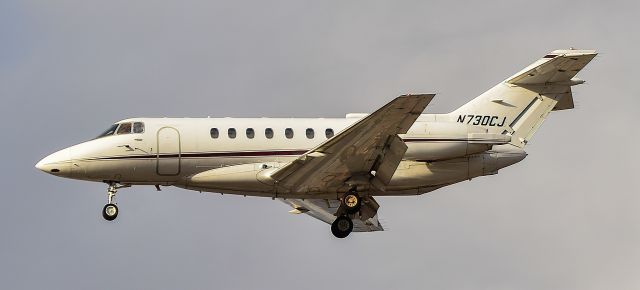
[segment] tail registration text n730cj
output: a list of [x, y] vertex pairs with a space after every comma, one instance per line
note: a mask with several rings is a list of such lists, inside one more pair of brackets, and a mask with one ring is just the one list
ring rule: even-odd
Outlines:
[[344, 118], [133, 118], [116, 122], [97, 138], [53, 153], [36, 164], [38, 169], [56, 176], [108, 183], [108, 201], [102, 212], [104, 218], [110, 221], [117, 217], [119, 211], [113, 199], [119, 189], [136, 185], [175, 186], [191, 190], [274, 198], [289, 204], [294, 214], [304, 213], [330, 224], [335, 237], [343, 238], [354, 232], [383, 231], [378, 219], [379, 204], [374, 197], [420, 195], [442, 187], [481, 176], [496, 174], [498, 170], [523, 160], [527, 155], [523, 149], [551, 111], [573, 109], [572, 86], [584, 83], [574, 76], [596, 56], [596, 51], [571, 49], [553, 51], [451, 113], [445, 114], [421, 114], [433, 98], [433, 94], [401, 95], [371, 114], [349, 114]]

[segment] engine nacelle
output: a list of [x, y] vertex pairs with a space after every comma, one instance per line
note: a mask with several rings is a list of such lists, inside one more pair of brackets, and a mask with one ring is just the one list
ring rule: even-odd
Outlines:
[[481, 176], [496, 174], [498, 170], [516, 163], [524, 159], [527, 155], [525, 151], [513, 145], [498, 145], [486, 152], [453, 159], [434, 162], [421, 162], [403, 161], [394, 174], [385, 194], [392, 195], [421, 194], [438, 188], [442, 186]]
[[428, 122], [415, 125], [403, 138], [408, 147], [404, 159], [408, 160], [425, 161], [432, 161], [453, 159], [483, 152], [491, 149], [493, 145], [507, 144], [510, 140], [510, 136], [492, 133], [487, 133], [487, 129], [477, 126], [473, 126], [460, 123], [433, 123]]

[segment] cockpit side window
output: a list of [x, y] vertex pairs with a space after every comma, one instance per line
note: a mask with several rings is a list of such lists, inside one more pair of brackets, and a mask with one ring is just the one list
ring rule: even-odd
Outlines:
[[114, 124], [111, 126], [101, 134], [96, 138], [99, 138], [109, 136], [115, 134], [117, 128], [119, 124]]
[[118, 128], [117, 133], [118, 135], [123, 134], [129, 134], [131, 133], [132, 125], [131, 123], [121, 123], [119, 127]]
[[133, 125], [133, 133], [144, 133], [145, 127], [143, 122], [134, 122]]

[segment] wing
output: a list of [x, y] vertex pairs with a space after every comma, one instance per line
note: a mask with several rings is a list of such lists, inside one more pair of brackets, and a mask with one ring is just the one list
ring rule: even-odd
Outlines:
[[[340, 201], [336, 200], [316, 199], [282, 199], [280, 200], [294, 208], [289, 213], [296, 214], [300, 214], [304, 213], [328, 224], [331, 224], [337, 218], [335, 214], [340, 205]], [[353, 219], [352, 221], [354, 225], [353, 232], [363, 232], [382, 231], [384, 230], [378, 219], [377, 210], [379, 207], [378, 203], [371, 197], [368, 196], [362, 209], [362, 214], [367, 216], [363, 219]]]
[[397, 135], [406, 133], [428, 104], [433, 98], [435, 94], [407, 95], [400, 96], [378, 110], [345, 129], [335, 136], [307, 152], [292, 162], [272, 173], [271, 178], [278, 184], [278, 190], [300, 193], [329, 192], [336, 191], [348, 185], [359, 184], [372, 185], [379, 189], [383, 190], [390, 180], [405, 152], [407, 147]]

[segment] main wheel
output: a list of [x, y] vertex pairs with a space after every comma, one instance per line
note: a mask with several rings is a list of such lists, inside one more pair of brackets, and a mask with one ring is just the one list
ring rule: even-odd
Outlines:
[[102, 211], [102, 214], [104, 219], [110, 221], [114, 220], [117, 217], [118, 213], [118, 208], [115, 204], [111, 204], [111, 203], [105, 205]]
[[338, 238], [344, 238], [346, 237], [352, 232], [353, 228], [353, 223], [352, 221], [349, 217], [345, 216], [340, 216], [336, 218], [336, 220], [332, 223], [331, 228], [331, 230], [333, 235]]
[[361, 204], [361, 199], [359, 195], [354, 191], [349, 191], [343, 198], [342, 202], [348, 214], [352, 214], [356, 213], [360, 210]]

